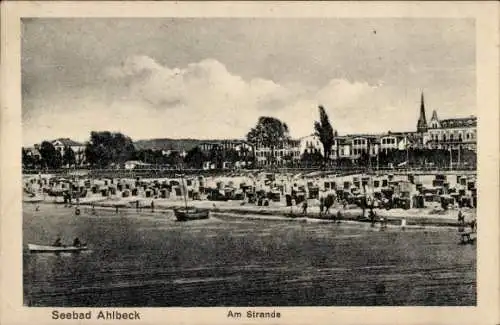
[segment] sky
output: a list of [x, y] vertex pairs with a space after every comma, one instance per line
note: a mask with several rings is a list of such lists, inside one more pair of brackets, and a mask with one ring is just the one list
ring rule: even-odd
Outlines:
[[475, 45], [475, 27], [472, 19], [346, 18], [143, 18], [31, 18], [22, 20], [22, 117], [24, 146], [65, 136], [80, 141], [88, 141], [90, 131], [109, 131], [122, 132], [135, 140], [153, 138], [195, 138], [206, 139], [243, 138], [260, 116], [274, 116], [287, 123], [294, 138], [313, 133], [313, 122], [319, 118], [318, 105], [324, 106], [335, 129], [341, 134], [415, 130], [419, 112], [420, 94], [424, 92], [428, 120], [435, 109], [440, 118], [475, 115], [476, 109]]

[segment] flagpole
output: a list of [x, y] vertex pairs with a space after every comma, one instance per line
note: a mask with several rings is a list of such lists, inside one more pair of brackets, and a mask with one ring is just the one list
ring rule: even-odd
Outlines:
[[450, 145], [449, 149], [450, 155], [450, 170], [452, 170], [452, 149]]

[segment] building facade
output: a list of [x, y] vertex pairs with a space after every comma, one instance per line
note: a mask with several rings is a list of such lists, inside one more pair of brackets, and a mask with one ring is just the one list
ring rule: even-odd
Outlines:
[[[407, 132], [389, 132], [381, 134], [361, 134], [335, 135], [329, 159], [334, 160], [341, 159], [355, 161], [363, 156], [371, 158], [377, 157], [381, 154], [388, 154], [395, 151], [402, 152], [402, 157], [408, 157], [408, 150], [463, 150], [476, 151], [477, 135], [477, 118], [473, 116], [462, 118], [439, 119], [434, 109], [431, 119], [427, 122], [424, 96], [422, 92], [419, 108], [419, 115], [416, 125], [416, 130]], [[297, 140], [296, 145], [288, 146], [275, 150], [275, 162], [282, 162], [283, 155], [291, 154], [294, 160], [298, 160], [306, 153], [319, 153], [324, 157], [324, 148], [318, 136], [311, 134]], [[256, 158], [260, 166], [270, 165], [271, 149], [257, 146], [255, 152]]]
[[288, 163], [293, 162], [300, 160], [301, 156], [300, 147], [301, 140], [290, 139], [283, 141], [275, 147], [271, 148], [260, 144], [256, 144], [254, 149], [255, 151], [255, 159], [257, 166], [263, 167], [266, 166], [284, 166]]
[[85, 164], [85, 145], [79, 142], [77, 142], [68, 138], [60, 138], [55, 140], [51, 141], [52, 144], [57, 151], [62, 155], [63, 157], [65, 148], [71, 148], [75, 155], [76, 166], [80, 166], [84, 164]]
[[426, 143], [427, 148], [432, 149], [449, 149], [454, 150], [465, 149], [470, 150], [475, 152], [477, 149], [477, 119], [475, 116], [471, 116], [463, 118], [439, 119], [435, 110], [433, 113], [428, 131], [428, 140]]

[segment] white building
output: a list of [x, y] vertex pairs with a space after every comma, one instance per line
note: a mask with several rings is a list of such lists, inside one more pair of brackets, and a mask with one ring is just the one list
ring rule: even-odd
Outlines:
[[324, 157], [324, 151], [323, 146], [319, 139], [319, 137], [313, 134], [306, 136], [299, 139], [299, 147], [301, 157], [304, 153], [309, 153], [320, 152]]
[[72, 149], [75, 155], [75, 160], [77, 165], [82, 165], [85, 161], [85, 145], [81, 143], [72, 140], [68, 138], [60, 138], [55, 140], [51, 141], [52, 144], [55, 148], [63, 157], [64, 153], [64, 149], [68, 147]]
[[436, 111], [433, 111], [432, 117], [430, 123], [427, 133], [428, 135], [426, 143], [426, 147], [430, 149], [467, 149], [475, 151], [476, 150], [477, 136], [477, 118], [473, 116], [463, 118], [439, 119]]
[[255, 154], [256, 162], [258, 166], [269, 166], [273, 165], [280, 166], [284, 166], [288, 162], [300, 160], [301, 156], [300, 147], [300, 140], [288, 140], [284, 141], [274, 148], [267, 147], [260, 144], [255, 144]]
[[146, 168], [151, 166], [151, 164], [146, 163], [139, 161], [128, 161], [124, 163], [124, 169], [129, 170], [140, 168]]

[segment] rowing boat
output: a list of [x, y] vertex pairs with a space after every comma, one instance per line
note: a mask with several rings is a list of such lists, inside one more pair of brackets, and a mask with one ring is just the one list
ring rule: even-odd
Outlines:
[[88, 248], [86, 245], [80, 246], [50, 246], [44, 245], [28, 244], [28, 248], [30, 252], [78, 252], [88, 250]]

